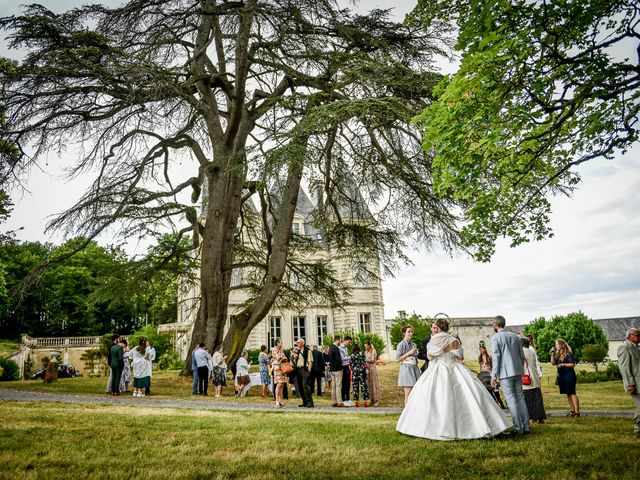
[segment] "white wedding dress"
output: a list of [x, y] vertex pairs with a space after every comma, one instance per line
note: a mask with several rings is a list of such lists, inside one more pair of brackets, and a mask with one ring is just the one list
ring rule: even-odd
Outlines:
[[413, 388], [408, 398], [407, 403], [397, 423], [396, 430], [407, 435], [437, 440], [456, 440], [486, 438], [493, 437], [511, 428], [512, 424], [495, 402], [485, 387], [479, 380], [461, 361], [463, 357], [462, 348], [448, 352], [443, 351], [457, 339], [447, 333], [442, 332], [433, 335], [428, 345], [427, 354], [435, 358], [429, 362], [428, 368]]

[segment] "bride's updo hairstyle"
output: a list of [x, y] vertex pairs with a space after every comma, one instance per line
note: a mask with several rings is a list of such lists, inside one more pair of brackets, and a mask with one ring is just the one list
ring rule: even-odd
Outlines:
[[443, 332], [447, 332], [449, 328], [449, 323], [447, 319], [445, 318], [435, 318], [432, 323], [433, 323]]
[[448, 315], [444, 313], [439, 313], [434, 316], [432, 323], [433, 324], [434, 324], [443, 332], [447, 332], [449, 328]]

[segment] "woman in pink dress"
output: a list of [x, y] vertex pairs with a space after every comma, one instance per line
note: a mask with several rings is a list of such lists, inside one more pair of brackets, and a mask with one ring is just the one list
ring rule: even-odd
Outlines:
[[378, 374], [376, 366], [377, 357], [377, 353], [371, 342], [367, 340], [364, 343], [366, 361], [368, 370], [367, 383], [371, 406], [375, 407], [379, 406], [380, 394], [380, 388]]

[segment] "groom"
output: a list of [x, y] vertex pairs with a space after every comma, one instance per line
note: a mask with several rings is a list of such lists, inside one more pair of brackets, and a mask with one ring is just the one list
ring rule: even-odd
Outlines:
[[491, 386], [495, 388], [498, 377], [513, 419], [515, 431], [518, 435], [528, 434], [530, 429], [528, 412], [525, 402], [522, 387], [522, 376], [524, 372], [525, 356], [520, 340], [515, 333], [504, 330], [506, 322], [505, 318], [499, 315], [494, 318], [492, 325], [496, 334], [492, 338], [493, 364]]

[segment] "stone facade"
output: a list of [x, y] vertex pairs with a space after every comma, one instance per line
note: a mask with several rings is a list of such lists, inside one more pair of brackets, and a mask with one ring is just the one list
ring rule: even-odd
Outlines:
[[[449, 332], [458, 335], [462, 343], [466, 359], [477, 359], [479, 355], [479, 349], [480, 341], [484, 342], [487, 349], [491, 353], [491, 337], [494, 333], [492, 325], [493, 317], [457, 317], [448, 319], [450, 325]], [[386, 319], [387, 328], [387, 332], [390, 331], [391, 326], [397, 319]], [[389, 354], [390, 358], [395, 359], [395, 350], [390, 349]], [[383, 337], [389, 345], [390, 341]]]
[[[316, 207], [301, 189], [293, 222], [293, 230], [297, 233], [312, 238], [318, 242], [318, 249], [311, 255], [310, 259], [325, 262], [335, 271], [337, 279], [351, 288], [350, 299], [340, 308], [333, 308], [327, 304], [317, 304], [306, 306], [298, 310], [292, 309], [273, 308], [261, 323], [254, 328], [244, 348], [257, 349], [263, 344], [272, 347], [275, 339], [280, 338], [286, 347], [290, 347], [297, 338], [302, 337], [310, 345], [321, 345], [323, 335], [346, 330], [355, 332], [368, 331], [386, 337], [383, 296], [379, 265], [375, 263], [366, 265], [366, 269], [375, 275], [368, 275], [360, 272], [356, 275], [346, 258], [338, 252], [328, 250], [324, 241], [324, 233], [313, 226], [312, 212]], [[172, 334], [176, 348], [183, 357], [187, 355], [200, 295], [198, 284], [184, 282], [178, 293], [178, 318], [175, 324], [160, 325], [159, 332]], [[229, 298], [227, 328], [233, 316], [240, 312], [247, 295], [241, 290], [232, 290]], [[243, 272], [233, 272], [232, 285], [240, 283], [243, 277]]]

